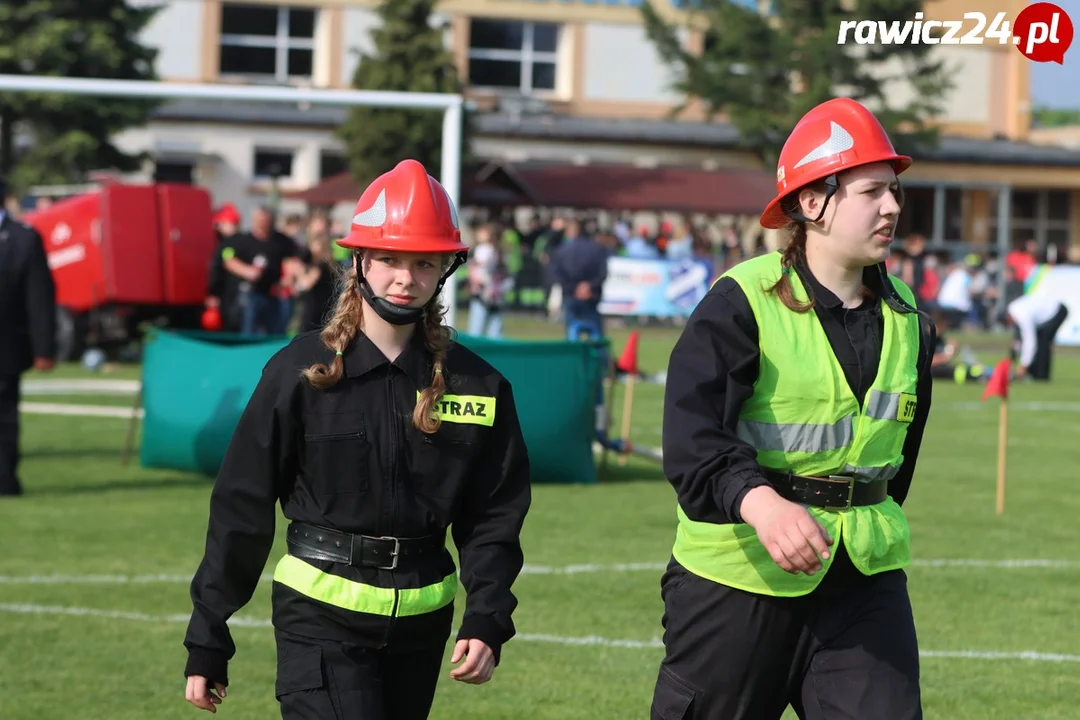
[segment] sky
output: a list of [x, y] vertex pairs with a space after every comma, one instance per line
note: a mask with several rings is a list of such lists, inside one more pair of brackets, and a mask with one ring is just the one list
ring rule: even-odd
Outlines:
[[1080, 0], [1055, 0], [1056, 4], [1068, 13], [1074, 27], [1074, 40], [1065, 54], [1063, 66], [1053, 62], [1031, 62], [1031, 101], [1033, 107], [1047, 107], [1055, 109], [1080, 109], [1080, 37], [1075, 36], [1080, 33]]

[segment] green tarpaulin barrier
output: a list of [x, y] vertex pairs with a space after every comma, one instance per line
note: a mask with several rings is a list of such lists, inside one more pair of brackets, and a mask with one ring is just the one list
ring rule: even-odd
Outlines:
[[[253, 338], [226, 334], [156, 330], [146, 342], [143, 361], [143, 418], [140, 448], [140, 463], [147, 468], [166, 468], [216, 475], [238, 420], [261, 375], [262, 368], [272, 355], [289, 341], [285, 338]], [[596, 406], [608, 349], [607, 342], [540, 342], [483, 339], [462, 334], [457, 339], [501, 371], [511, 383], [532, 466], [534, 483], [594, 483], [597, 478], [592, 446], [595, 438]]]

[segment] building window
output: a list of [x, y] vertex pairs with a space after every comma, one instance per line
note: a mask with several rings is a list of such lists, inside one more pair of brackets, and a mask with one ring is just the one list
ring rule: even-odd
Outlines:
[[[1012, 190], [1012, 216], [1010, 220], [1010, 249], [1022, 246], [1028, 240], [1035, 240], [1040, 254], [1055, 253], [1057, 258], [1064, 258], [1063, 254], [1072, 242], [1070, 190]], [[989, 227], [989, 240], [992, 245], [997, 242], [997, 192], [991, 192]]]
[[344, 155], [338, 152], [323, 150], [320, 155], [320, 180], [324, 180], [328, 178], [344, 172], [349, 169], [348, 158]]
[[294, 153], [290, 151], [267, 149], [255, 149], [253, 175], [257, 178], [265, 178], [288, 177], [292, 176]]
[[524, 94], [553, 92], [556, 88], [558, 53], [561, 30], [558, 24], [473, 18], [470, 25], [469, 67], [468, 72], [470, 85], [477, 88], [516, 89]]
[[283, 83], [293, 80], [309, 80], [313, 74], [314, 38], [316, 19], [314, 9], [238, 4], [223, 4], [222, 11], [219, 72], [223, 75], [240, 75], [252, 78], [264, 78]]

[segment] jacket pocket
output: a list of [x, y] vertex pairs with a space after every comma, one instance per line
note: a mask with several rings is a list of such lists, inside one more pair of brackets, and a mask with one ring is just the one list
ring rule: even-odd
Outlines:
[[337, 493], [364, 493], [370, 488], [372, 449], [368, 435], [363, 426], [358, 424], [352, 424], [321, 432], [319, 428], [310, 428], [305, 435], [305, 474], [313, 479], [317, 487], [323, 487]]
[[480, 438], [469, 429], [444, 426], [434, 435], [423, 435], [417, 443], [412, 471], [415, 487], [420, 494], [433, 498], [450, 499], [459, 496], [467, 482], [482, 448]]
[[666, 666], [661, 666], [654, 694], [651, 712], [651, 720], [692, 720], [694, 716], [693, 704], [696, 693], [688, 684], [676, 675]]

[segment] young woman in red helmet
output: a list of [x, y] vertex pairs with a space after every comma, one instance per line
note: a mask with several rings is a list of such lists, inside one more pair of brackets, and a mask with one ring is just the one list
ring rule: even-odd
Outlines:
[[777, 195], [760, 218], [764, 228], [789, 228], [786, 249], [740, 263], [722, 276], [692, 314], [671, 356], [665, 398], [663, 467], [678, 496], [678, 527], [671, 561], [662, 581], [665, 651], [652, 702], [652, 720], [778, 720], [790, 704], [804, 720], [907, 720], [921, 717], [918, 649], [904, 570], [910, 561], [909, 530], [903, 510], [930, 405], [932, 329], [907, 286], [883, 269], [904, 199], [897, 176], [910, 166], [910, 158], [897, 154], [879, 122], [865, 107], [847, 98], [821, 103], [800, 120], [783, 147], [777, 169]]
[[352, 718], [367, 720], [421, 720], [429, 714], [453, 617], [459, 574], [447, 546], [448, 527], [459, 553], [461, 581], [468, 596], [451, 658], [453, 680], [477, 684], [490, 680], [502, 647], [514, 634], [512, 585], [524, 562], [518, 536], [531, 500], [529, 464], [510, 385], [495, 369], [449, 337], [439, 299], [440, 286], [468, 255], [459, 233], [457, 213], [444, 188], [416, 161], [405, 161], [373, 182], [360, 198], [349, 235], [338, 242], [355, 253], [333, 316], [322, 331], [301, 334], [269, 361], [237, 427], [213, 488], [205, 554], [190, 588], [194, 609], [184, 642], [188, 650], [186, 699], [213, 713], [226, 694], [227, 664], [236, 650], [226, 621], [251, 599], [273, 544], [277, 503], [288, 520], [287, 553], [273, 570], [272, 601], [278, 660], [275, 691], [284, 720]]

